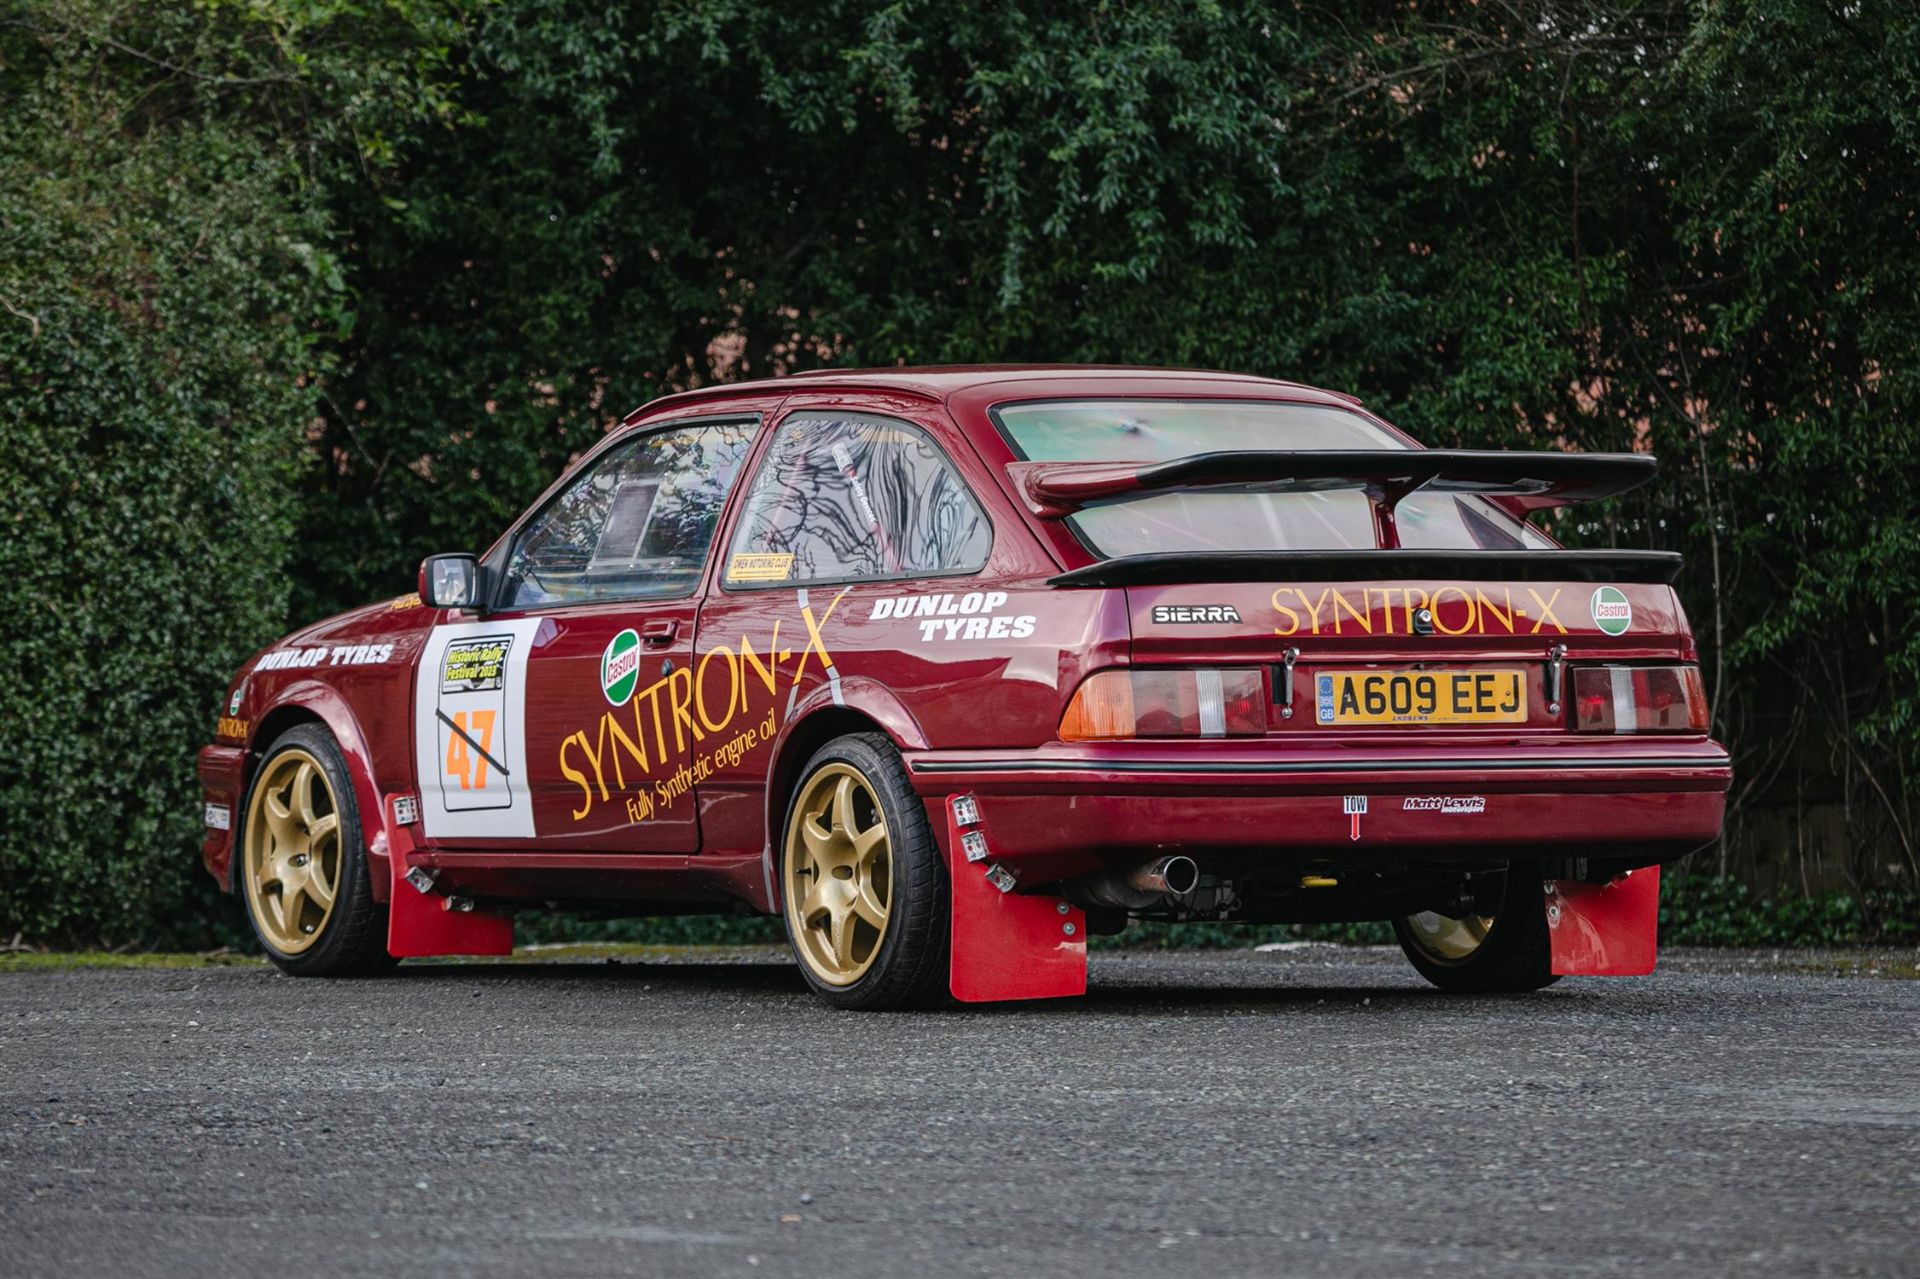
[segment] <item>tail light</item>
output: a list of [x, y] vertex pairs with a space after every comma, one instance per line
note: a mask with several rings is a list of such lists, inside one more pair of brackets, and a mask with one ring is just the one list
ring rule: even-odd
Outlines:
[[1266, 733], [1265, 696], [1259, 668], [1143, 669], [1099, 671], [1086, 679], [1076, 691], [1060, 722], [1060, 738], [1064, 741], [1140, 738], [1256, 736]]
[[1699, 669], [1694, 666], [1600, 666], [1575, 669], [1572, 678], [1575, 731], [1591, 733], [1662, 733], [1707, 731], [1711, 719]]

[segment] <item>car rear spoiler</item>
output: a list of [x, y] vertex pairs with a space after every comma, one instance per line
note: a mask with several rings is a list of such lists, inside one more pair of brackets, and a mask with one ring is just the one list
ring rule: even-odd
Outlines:
[[1450, 550], [1361, 549], [1329, 551], [1249, 551], [1149, 553], [1106, 560], [1054, 576], [1048, 584], [1063, 587], [1100, 587], [1229, 582], [1390, 580], [1445, 577], [1457, 580], [1512, 580], [1671, 584], [1683, 565], [1678, 553], [1642, 550]]
[[1022, 498], [1042, 518], [1060, 518], [1093, 503], [1143, 491], [1185, 489], [1252, 488], [1265, 492], [1365, 491], [1391, 524], [1392, 507], [1415, 490], [1505, 498], [1502, 504], [1518, 514], [1618, 495], [1650, 481], [1658, 469], [1653, 455], [1415, 449], [1350, 450], [1207, 452], [1160, 462], [1018, 462], [1009, 467]]

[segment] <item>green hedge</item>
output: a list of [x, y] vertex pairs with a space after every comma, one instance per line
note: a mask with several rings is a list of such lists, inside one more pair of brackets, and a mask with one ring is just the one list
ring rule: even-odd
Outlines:
[[[1666, 468], [1658, 485], [1554, 525], [1572, 541], [1679, 549], [1717, 718], [1741, 778], [1725, 865], [1754, 877], [1765, 853], [1828, 845], [1818, 871], [1911, 894], [1920, 877], [1920, 255], [1910, 250], [1920, 182], [1920, 18], [1909, 5], [1778, 0], [1603, 0], [1516, 26], [1507, 8], [1452, 0], [1375, 12], [1283, 3], [882, 6], [839, 0], [610, 6], [595, 0], [13, 0], [0, 24], [0, 481], [9, 525], [0, 560], [0, 937], [174, 944], [231, 933], [237, 916], [200, 882], [193, 760], [235, 661], [292, 625], [400, 588], [423, 552], [479, 547], [623, 411], [663, 391], [823, 364], [1061, 359], [1222, 366], [1350, 389], [1430, 443], [1468, 447], [1654, 448]], [[1835, 937], [1912, 918], [1897, 895], [1791, 908], [1709, 894], [1678, 935]]]
[[0, 937], [181, 947], [231, 936], [236, 920], [197, 865], [202, 816], [193, 753], [210, 736], [227, 680], [242, 659], [284, 630], [294, 491], [316, 364], [301, 318], [313, 309], [312, 253], [298, 237], [315, 233], [287, 203], [285, 162], [246, 137], [215, 129], [178, 129], [130, 139], [80, 100], [35, 94], [9, 104], [0, 138], [0, 478], [8, 526], [0, 540], [0, 609], [8, 634], [0, 649]]

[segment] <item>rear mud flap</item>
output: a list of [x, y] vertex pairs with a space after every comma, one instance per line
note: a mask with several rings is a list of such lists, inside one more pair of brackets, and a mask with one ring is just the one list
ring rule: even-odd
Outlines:
[[1629, 976], [1650, 974], [1655, 969], [1660, 869], [1656, 866], [1630, 871], [1602, 886], [1561, 880], [1548, 882], [1546, 908], [1549, 928], [1552, 972], [1557, 975]]
[[388, 952], [396, 958], [409, 958], [460, 955], [508, 955], [513, 948], [513, 920], [507, 915], [478, 909], [456, 910], [449, 908], [455, 899], [439, 893], [421, 891], [406, 880], [415, 846], [413, 839], [414, 825], [402, 825], [396, 818], [395, 805], [403, 796], [390, 796], [385, 800], [390, 874]]
[[[944, 848], [952, 887], [950, 950], [950, 991], [961, 1002], [989, 1002], [1078, 996], [1086, 992], [1087, 958], [1084, 912], [1063, 899], [1002, 890], [1014, 880], [994, 859], [978, 806], [970, 797], [948, 796], [944, 802]], [[962, 824], [959, 815], [974, 818]]]

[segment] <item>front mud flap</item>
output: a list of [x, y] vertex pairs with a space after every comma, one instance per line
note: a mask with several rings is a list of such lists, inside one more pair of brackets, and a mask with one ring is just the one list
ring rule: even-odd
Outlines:
[[1087, 968], [1085, 913], [1062, 898], [1012, 892], [1013, 877], [993, 858], [978, 804], [970, 795], [946, 797], [943, 848], [947, 860], [952, 890], [950, 945], [950, 991], [961, 1002], [990, 1002], [1079, 996], [1085, 993]]
[[1562, 880], [1548, 882], [1546, 908], [1549, 928], [1552, 972], [1556, 975], [1628, 976], [1649, 974], [1655, 970], [1660, 869], [1656, 866], [1630, 871], [1601, 886]]
[[456, 910], [449, 908], [455, 899], [438, 893], [420, 891], [406, 880], [415, 846], [413, 838], [415, 826], [397, 820], [396, 805], [411, 796], [388, 796], [386, 806], [390, 875], [388, 952], [397, 958], [463, 955], [508, 955], [514, 945], [512, 916], [478, 909]]

